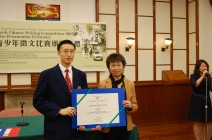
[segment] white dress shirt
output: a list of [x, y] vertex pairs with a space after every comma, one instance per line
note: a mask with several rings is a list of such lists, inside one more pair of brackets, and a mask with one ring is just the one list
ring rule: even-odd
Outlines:
[[[70, 68], [66, 68], [70, 71], [68, 72], [69, 76], [69, 77], [71, 81], [73, 87], [73, 83], [72, 80], [73, 82], [72, 77], [73, 77], [72, 66], [68, 67]], [[65, 70], [67, 69], [59, 63], [59, 66], [61, 70], [64, 77], [65, 80], [66, 71], [65, 73]]]

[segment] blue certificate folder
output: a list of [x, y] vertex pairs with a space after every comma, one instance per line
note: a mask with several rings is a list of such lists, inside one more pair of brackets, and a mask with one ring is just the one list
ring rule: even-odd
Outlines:
[[[126, 126], [126, 110], [124, 106], [122, 105], [122, 101], [125, 100], [125, 92], [124, 88], [103, 88], [99, 89], [73, 89], [72, 92], [72, 106], [76, 108], [77, 111], [77, 109], [79, 104], [81, 104], [86, 97], [87, 95], [92, 94], [111, 94], [117, 93], [118, 95], [118, 101], [113, 105], [118, 104], [118, 109], [119, 111], [111, 118], [107, 118], [111, 121], [107, 121], [109, 122], [102, 124], [104, 123], [99, 124], [88, 124], [84, 125], [86, 129], [87, 128], [94, 128], [98, 125], [102, 128], [105, 127], [111, 127], [122, 126]], [[80, 126], [78, 125], [77, 124], [77, 115], [75, 115], [72, 119], [72, 128], [77, 128]], [[77, 103], [77, 94], [84, 94], [80, 99], [79, 98]], [[118, 118], [116, 117], [119, 117], [119, 123], [113, 123], [114, 119]], [[81, 117], [85, 117], [86, 120], [86, 115], [84, 116], [78, 116]], [[94, 115], [95, 117], [95, 114]]]

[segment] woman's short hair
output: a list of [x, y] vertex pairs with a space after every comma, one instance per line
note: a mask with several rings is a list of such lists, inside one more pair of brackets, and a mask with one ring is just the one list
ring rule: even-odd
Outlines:
[[113, 53], [109, 55], [106, 60], [106, 65], [109, 70], [110, 63], [113, 62], [122, 62], [124, 68], [126, 64], [126, 61], [123, 55], [119, 53]]

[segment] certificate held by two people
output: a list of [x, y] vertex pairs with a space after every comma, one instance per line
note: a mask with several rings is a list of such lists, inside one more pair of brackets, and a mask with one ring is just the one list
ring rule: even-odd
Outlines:
[[122, 104], [122, 101], [125, 100], [125, 95], [124, 88], [109, 88], [101, 89], [103, 88], [99, 89], [73, 89], [72, 92], [72, 106], [76, 108], [77, 112], [77, 115], [72, 118], [72, 128], [77, 128], [80, 126], [85, 126], [85, 128], [95, 128], [98, 124], [101, 128], [105, 127], [126, 126], [126, 112], [125, 108]]

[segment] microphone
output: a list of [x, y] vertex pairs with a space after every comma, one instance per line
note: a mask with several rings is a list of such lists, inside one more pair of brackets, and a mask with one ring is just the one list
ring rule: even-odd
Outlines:
[[206, 75], [205, 76], [209, 78], [210, 78], [210, 75], [208, 71], [207, 70], [208, 69], [204, 69], [203, 72], [206, 70], [208, 72], [204, 74]]
[[18, 123], [17, 122], [17, 126], [25, 126], [30, 124], [28, 122], [24, 122], [24, 117], [23, 112], [24, 114], [23, 106], [25, 103], [24, 102], [20, 102], [21, 106], [22, 120], [22, 122]]

